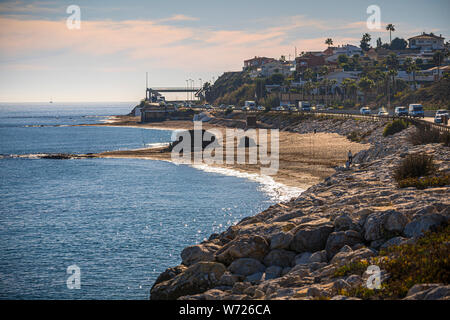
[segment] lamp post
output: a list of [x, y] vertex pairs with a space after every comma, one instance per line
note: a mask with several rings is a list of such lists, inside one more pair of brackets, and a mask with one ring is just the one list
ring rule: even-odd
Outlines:
[[186, 91], [187, 97], [186, 102], [190, 101], [189, 100], [188, 84], [188, 82], [190, 80], [186, 80]]
[[[201, 90], [203, 86], [202, 81], [201, 77], [200, 79], [199, 77], [200, 85], [199, 90]], [[200, 97], [199, 95], [199, 99], [200, 101]]]

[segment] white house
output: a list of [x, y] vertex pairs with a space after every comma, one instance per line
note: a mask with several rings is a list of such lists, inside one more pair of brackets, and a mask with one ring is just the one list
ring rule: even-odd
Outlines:
[[409, 43], [409, 48], [411, 49], [430, 50], [443, 50], [445, 47], [444, 41], [445, 39], [442, 35], [438, 36], [434, 35], [433, 33], [427, 34], [424, 32], [423, 34], [416, 36], [413, 37], [408, 39]]

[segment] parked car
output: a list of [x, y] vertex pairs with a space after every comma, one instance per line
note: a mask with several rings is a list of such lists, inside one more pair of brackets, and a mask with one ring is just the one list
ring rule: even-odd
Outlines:
[[291, 105], [290, 107], [289, 105], [289, 110], [293, 112], [295, 112], [299, 111], [297, 107], [295, 105]]
[[285, 111], [285, 108], [282, 106], [278, 106], [278, 108], [277, 106], [275, 110], [278, 111]]
[[409, 107], [409, 115], [413, 117], [420, 117], [424, 118], [424, 113], [423, 106], [420, 104], [410, 104]]
[[436, 116], [445, 116], [449, 117], [449, 111], [444, 109], [441, 109], [436, 111]]
[[235, 108], [235, 106], [233, 105], [228, 105], [227, 108], [228, 109], [234, 110]]
[[381, 110], [378, 112], [378, 116], [389, 116], [389, 113], [385, 110]]
[[241, 109], [243, 110], [241, 111], [249, 111], [250, 109], [251, 108], [247, 106], [243, 106]]
[[371, 113], [371, 111], [369, 107], [362, 107], [360, 110], [360, 114], [363, 115], [370, 115]]
[[395, 116], [408, 116], [408, 109], [406, 107], [402, 106], [398, 107], [396, 107], [394, 113]]
[[443, 116], [438, 114], [436, 114], [434, 118], [434, 123], [441, 124], [443, 123]]
[[262, 106], [258, 106], [257, 109], [259, 111], [265, 111], [266, 109], [266, 108]]
[[321, 110], [325, 110], [325, 106], [323, 104], [320, 104], [316, 105], [315, 109], [319, 111]]

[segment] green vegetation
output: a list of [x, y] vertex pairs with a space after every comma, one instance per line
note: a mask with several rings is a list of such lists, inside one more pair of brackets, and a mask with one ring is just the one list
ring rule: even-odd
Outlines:
[[425, 109], [435, 110], [442, 108], [448, 108], [450, 99], [450, 77], [446, 76], [439, 81], [435, 82], [429, 86], [420, 88], [415, 91], [408, 88], [400, 92], [396, 97], [394, 103], [397, 105], [407, 105], [413, 103], [422, 103]]
[[394, 178], [398, 183], [405, 179], [412, 178], [417, 178], [431, 175], [436, 172], [436, 167], [434, 163], [433, 157], [422, 153], [418, 153], [414, 154], [411, 154], [405, 157], [399, 165], [394, 171]]
[[405, 297], [409, 289], [416, 284], [429, 283], [441, 283], [445, 285], [449, 284], [450, 280], [450, 225], [438, 228], [435, 232], [429, 231], [415, 243], [389, 247], [387, 250], [380, 251], [380, 256], [372, 259], [371, 263], [377, 265], [388, 273], [389, 277], [381, 285], [381, 289], [377, 290], [373, 290], [360, 286], [356, 288], [348, 290], [341, 290], [340, 294], [357, 297], [364, 299], [400, 299]]
[[383, 134], [384, 137], [398, 133], [402, 131], [408, 127], [410, 125], [409, 124], [406, 120], [402, 119], [397, 119], [399, 120], [395, 120], [392, 122], [388, 123], [384, 129]]
[[343, 277], [348, 275], [355, 274], [362, 275], [367, 269], [370, 264], [367, 260], [362, 260], [354, 262], [353, 262], [347, 265], [342, 266], [337, 269], [334, 273], [334, 277]]
[[407, 178], [399, 181], [398, 183], [400, 188], [414, 187], [421, 190], [431, 187], [442, 187], [448, 185], [450, 185], [450, 175], [445, 175], [441, 176], [437, 176], [418, 178]]

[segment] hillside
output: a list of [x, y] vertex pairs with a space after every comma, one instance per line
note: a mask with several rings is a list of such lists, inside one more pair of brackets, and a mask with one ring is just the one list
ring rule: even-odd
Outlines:
[[450, 107], [449, 103], [450, 99], [450, 77], [446, 76], [438, 82], [434, 83], [430, 86], [421, 88], [416, 91], [410, 91], [402, 94], [398, 94], [394, 102], [395, 105], [407, 105], [411, 103], [419, 103], [423, 104], [426, 109], [447, 109]]

